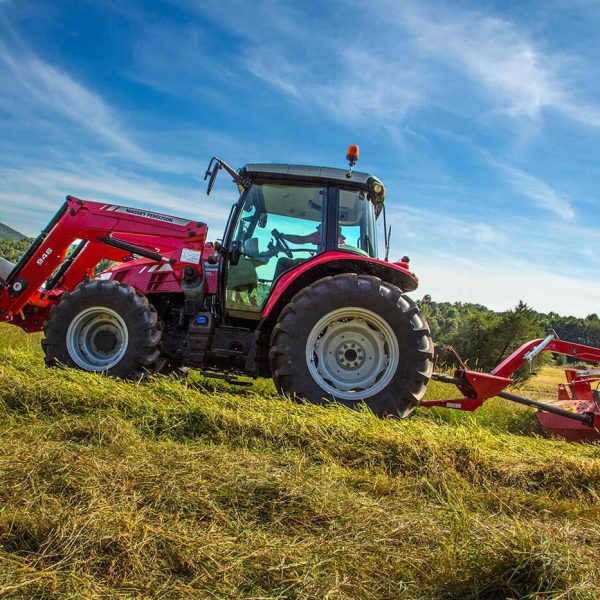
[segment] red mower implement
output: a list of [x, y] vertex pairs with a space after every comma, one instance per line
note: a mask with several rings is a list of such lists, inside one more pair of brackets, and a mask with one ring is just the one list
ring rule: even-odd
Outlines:
[[[377, 415], [407, 416], [418, 404], [473, 410], [494, 395], [543, 408], [560, 421], [543, 425], [564, 436], [564, 423], [574, 422], [583, 432], [596, 434], [598, 407], [590, 386], [594, 377], [572, 374], [561, 402], [579, 403], [573, 410], [540, 404], [502, 391], [512, 382], [510, 375], [527, 359], [544, 349], [600, 362], [600, 351], [557, 340], [529, 343], [488, 375], [461, 369], [452, 377], [433, 373], [434, 345], [418, 304], [406, 295], [419, 285], [406, 257], [394, 262], [388, 261], [390, 232], [385, 223], [385, 188], [377, 177], [351, 169], [358, 159], [358, 146], [348, 149], [349, 169], [276, 164], [248, 164], [237, 171], [215, 156], [205, 173], [210, 194], [219, 171], [226, 171], [240, 190], [220, 242], [207, 242], [208, 226], [202, 222], [139, 209], [78, 199], [70, 196], [16, 265], [0, 258], [0, 318], [29, 332], [44, 331], [43, 346], [47, 365], [72, 367], [135, 380], [148, 374], [197, 369], [208, 375], [232, 378], [237, 374], [272, 377], [280, 392], [317, 403], [336, 401], [352, 407], [365, 404]], [[457, 384], [463, 396], [457, 400], [421, 402], [430, 378]], [[377, 224], [382, 224], [386, 257], [378, 259]], [[106, 258], [116, 264], [94, 276], [97, 265]]]
[[600, 393], [591, 386], [600, 382], [600, 370], [566, 370], [567, 383], [558, 385], [558, 399], [549, 403], [542, 403], [504, 390], [513, 383], [512, 375], [527, 362], [531, 365], [535, 357], [543, 351], [570, 356], [582, 361], [600, 363], [600, 349], [560, 340], [553, 334], [544, 339], [530, 341], [524, 344], [489, 373], [484, 373], [468, 370], [464, 365], [451, 376], [443, 374], [434, 373], [432, 379], [456, 385], [462, 396], [455, 399], [422, 401], [421, 405], [425, 407], [441, 407], [473, 412], [491, 397], [500, 397], [527, 406], [537, 408], [538, 420], [546, 432], [563, 438], [570, 441], [592, 441], [600, 439]]

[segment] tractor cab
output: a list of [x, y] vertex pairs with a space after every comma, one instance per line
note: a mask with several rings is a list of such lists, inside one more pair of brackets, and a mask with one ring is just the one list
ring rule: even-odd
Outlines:
[[340, 252], [377, 260], [376, 220], [383, 208], [384, 188], [381, 182], [371, 175], [346, 169], [280, 164], [248, 164], [237, 172], [236, 182], [242, 190], [239, 200], [233, 208], [224, 236], [221, 266], [221, 280], [225, 290], [225, 311], [234, 316], [250, 318], [259, 317], [276, 283], [289, 272], [327, 252], [333, 261]]

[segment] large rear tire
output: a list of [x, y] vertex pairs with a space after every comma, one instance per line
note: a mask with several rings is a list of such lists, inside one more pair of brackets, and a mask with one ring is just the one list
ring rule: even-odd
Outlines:
[[365, 404], [377, 415], [408, 416], [423, 397], [433, 370], [433, 346], [428, 325], [414, 302], [393, 285], [374, 277], [349, 273], [321, 279], [299, 292], [283, 310], [271, 336], [270, 360], [274, 383], [281, 393], [319, 404], [335, 401], [353, 408]]
[[44, 325], [45, 338], [42, 342], [47, 366], [67, 366], [91, 372], [101, 372], [124, 379], [138, 379], [156, 371], [160, 356], [161, 331], [156, 312], [147, 299], [133, 288], [115, 281], [95, 281], [79, 285], [73, 292], [64, 294], [59, 304], [52, 308], [49, 319]]

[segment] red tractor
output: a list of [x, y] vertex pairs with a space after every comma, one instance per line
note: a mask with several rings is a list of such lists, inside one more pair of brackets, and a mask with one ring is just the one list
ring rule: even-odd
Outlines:
[[[85, 201], [70, 196], [16, 265], [0, 258], [0, 318], [29, 332], [44, 331], [43, 348], [48, 366], [62, 365], [137, 380], [148, 374], [193, 368], [214, 375], [271, 376], [280, 392], [317, 403], [335, 401], [354, 407], [364, 403], [377, 415], [407, 416], [417, 405], [473, 411], [495, 395], [536, 409], [546, 431], [573, 440], [600, 439], [600, 395], [592, 387], [597, 371], [573, 372], [555, 404], [543, 404], [502, 390], [514, 383], [511, 374], [544, 350], [600, 364], [600, 350], [558, 339], [553, 335], [524, 344], [490, 373], [474, 372], [462, 364], [453, 375], [433, 373], [434, 345], [418, 304], [407, 296], [419, 284], [406, 259], [388, 262], [389, 232], [385, 226], [384, 185], [375, 176], [351, 170], [359, 155], [357, 146], [348, 148], [349, 169], [273, 164], [248, 164], [237, 171], [215, 156], [206, 171], [209, 194], [220, 171], [227, 171], [240, 191], [220, 243], [207, 243], [208, 227], [205, 223], [117, 205]], [[458, 386], [460, 398], [421, 401], [431, 378]], [[382, 261], [377, 255], [376, 220], [382, 217], [386, 255]], [[94, 277], [96, 266], [104, 259], [119, 263]]]
[[[417, 289], [417, 279], [406, 260], [391, 262], [377, 258], [376, 220], [384, 214], [385, 187], [375, 176], [351, 170], [358, 157], [358, 148], [349, 148], [350, 169], [251, 163], [236, 171], [219, 158], [212, 158], [206, 174], [209, 194], [220, 170], [226, 171], [240, 190], [240, 198], [233, 206], [220, 244], [207, 242], [208, 226], [204, 223], [133, 208], [69, 198], [16, 265], [0, 261], [0, 320], [10, 322], [29, 332], [44, 330], [43, 348], [48, 366], [63, 365], [136, 380], [147, 374], [193, 367], [204, 372], [271, 376], [280, 392], [319, 403], [334, 400], [353, 406], [364, 401], [375, 414], [407, 415], [422, 399], [433, 369], [433, 346], [428, 327], [416, 303], [404, 294]], [[119, 263], [94, 277], [94, 269], [103, 258]]]

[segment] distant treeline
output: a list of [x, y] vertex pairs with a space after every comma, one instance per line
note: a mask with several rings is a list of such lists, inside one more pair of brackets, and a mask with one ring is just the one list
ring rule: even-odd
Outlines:
[[[584, 318], [569, 316], [562, 316], [556, 313], [539, 313], [522, 302], [510, 311], [496, 312], [478, 304], [464, 303], [432, 302], [422, 308], [431, 328], [434, 341], [438, 344], [450, 345], [473, 367], [488, 370], [492, 368], [523, 343], [531, 339], [544, 337], [554, 331], [560, 338], [592, 346], [600, 347], [600, 320], [597, 314], [593, 313]], [[556, 356], [554, 361], [563, 365], [566, 361], [566, 357]], [[442, 354], [442, 361], [451, 362], [447, 354]]]

